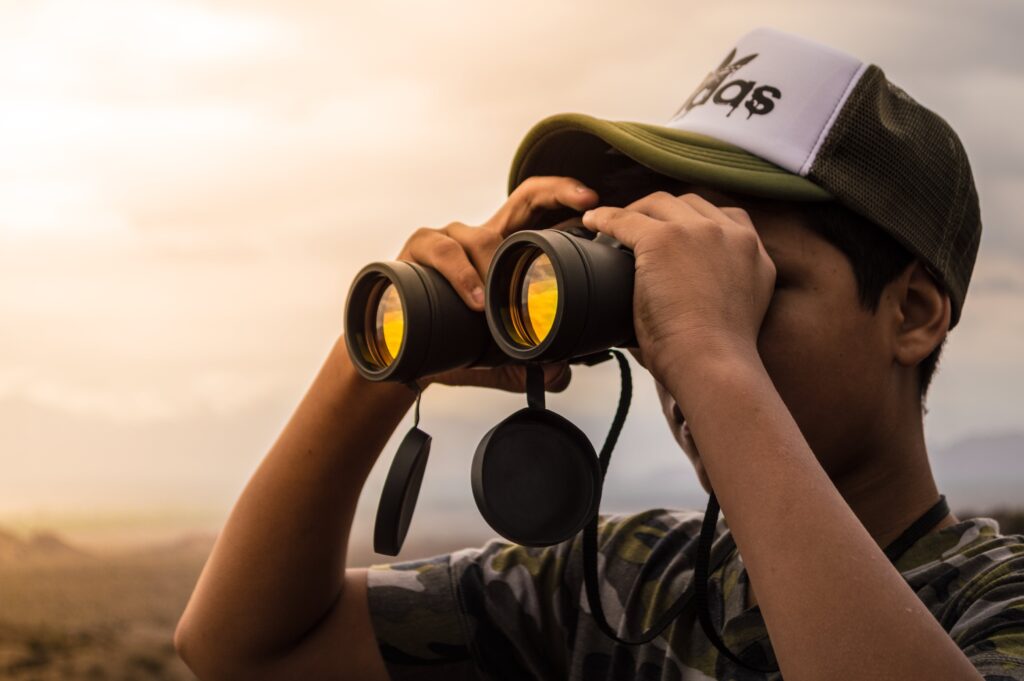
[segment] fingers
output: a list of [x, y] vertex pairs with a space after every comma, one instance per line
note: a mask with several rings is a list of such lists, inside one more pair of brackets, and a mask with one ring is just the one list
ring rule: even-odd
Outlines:
[[719, 221], [729, 219], [720, 209], [696, 194], [685, 194], [678, 196], [674, 196], [668, 192], [658, 191], [641, 198], [628, 205], [625, 209], [635, 211], [649, 216], [653, 218], [667, 222]]
[[754, 227], [753, 223], [747, 211], [741, 208], [735, 207], [722, 207], [721, 210], [724, 213], [735, 222], [745, 225], [752, 228]]
[[753, 228], [753, 224], [747, 211], [742, 208], [731, 206], [726, 207], [718, 206], [695, 193], [689, 193], [676, 196], [662, 191], [653, 193], [636, 201], [625, 207], [664, 220], [670, 220], [672, 215], [678, 215], [678, 211], [684, 205], [706, 219], [718, 222], [734, 222]]
[[646, 370], [648, 368], [646, 364], [641, 351], [639, 347], [629, 347], [627, 349], [640, 366]]
[[714, 220], [731, 221], [751, 229], [755, 229], [753, 223], [747, 211], [743, 208], [732, 206], [723, 207], [715, 205], [706, 199], [694, 193], [690, 193], [677, 197], [681, 200], [685, 201], [698, 212], [705, 217]]
[[410, 259], [437, 270], [448, 280], [467, 306], [478, 311], [483, 311], [483, 281], [494, 253], [506, 235], [529, 226], [533, 218], [543, 211], [563, 207], [583, 210], [596, 204], [598, 198], [596, 193], [573, 178], [557, 176], [533, 176], [522, 182], [495, 215], [481, 227], [472, 227], [454, 221], [442, 229], [420, 228], [409, 239], [398, 259]]
[[666, 227], [666, 222], [636, 211], [625, 208], [603, 206], [587, 211], [582, 218], [584, 226], [592, 230], [608, 234], [625, 246], [635, 252], [640, 239], [644, 236], [648, 236], [655, 231]]
[[733, 220], [718, 206], [697, 194], [693, 193], [686, 193], [675, 198], [680, 201], [684, 202], [704, 218], [718, 222], [729, 222]]
[[500, 234], [495, 230], [486, 226], [474, 227], [457, 222], [453, 222], [440, 230], [461, 244], [482, 278], [486, 277], [490, 262], [495, 252], [502, 241]]
[[[542, 365], [545, 390], [549, 392], [561, 392], [567, 388], [571, 379], [571, 366], [566, 362], [556, 362]], [[524, 365], [518, 364], [508, 366], [514, 377], [510, 382], [500, 387], [513, 392], [525, 393], [527, 389], [527, 371]]]
[[494, 229], [503, 238], [521, 229], [530, 227], [534, 218], [543, 211], [566, 207], [581, 211], [596, 206], [598, 199], [597, 193], [574, 178], [559, 176], [533, 176], [526, 179], [515, 188], [506, 202], [485, 225]]
[[568, 362], [562, 362], [544, 366], [545, 384], [546, 391], [555, 392], [562, 392], [567, 388], [571, 380], [572, 370]]
[[[488, 368], [469, 368], [453, 370], [436, 374], [431, 377], [431, 382], [454, 386], [472, 386], [499, 389], [510, 392], [526, 393], [526, 370], [522, 364], [506, 364]], [[545, 379], [545, 390], [549, 392], [562, 392], [570, 385], [572, 374], [572, 370], [568, 362], [559, 362], [543, 365]]]
[[[738, 225], [757, 234], [748, 212], [740, 207], [719, 207], [694, 192], [676, 196], [660, 190], [641, 198], [622, 208], [601, 207], [587, 211], [583, 216], [584, 226], [607, 233], [635, 251], [637, 242], [643, 230], [650, 230], [655, 223], [712, 227], [717, 226]], [[649, 222], [637, 217], [630, 217], [630, 213], [647, 217]]]
[[407, 243], [405, 250], [414, 261], [436, 269], [449, 281], [462, 300], [473, 310], [483, 311], [483, 280], [460, 243], [440, 230], [423, 227], [417, 230]]

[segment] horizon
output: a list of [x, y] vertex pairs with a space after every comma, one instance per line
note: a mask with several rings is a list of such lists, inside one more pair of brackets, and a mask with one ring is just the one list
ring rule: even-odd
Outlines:
[[[190, 539], [212, 542], [228, 516], [230, 503], [217, 507], [139, 508], [63, 509], [48, 508], [0, 515], [0, 533], [11, 532], [25, 541], [35, 534], [53, 534], [75, 547], [103, 554], [162, 547]], [[929, 453], [939, 491], [946, 494], [954, 514], [1024, 511], [1024, 470], [1005, 470], [1015, 462], [1016, 452], [1024, 451], [1024, 429], [968, 437]], [[469, 460], [467, 456], [464, 486], [456, 483], [439, 484], [433, 468], [429, 465], [403, 556], [417, 555], [419, 547], [440, 546], [453, 547], [480, 543], [496, 534], [482, 519], [469, 491]], [[702, 508], [707, 500], [688, 464], [681, 459], [672, 472], [689, 471], [691, 480], [680, 487], [677, 504], [671, 502], [676, 491], [657, 474], [647, 479], [647, 485], [636, 485], [636, 476], [624, 480], [614, 477], [622, 471], [611, 469], [600, 513], [637, 512], [655, 506], [670, 508]], [[368, 479], [354, 517], [350, 548], [360, 556], [372, 554], [377, 562], [390, 562], [396, 558], [372, 553], [372, 535], [377, 499], [383, 486], [384, 468], [378, 463]], [[404, 420], [380, 457], [389, 466], [399, 437], [407, 430]], [[980, 458], [968, 456], [980, 445], [984, 451]], [[448, 492], [454, 485], [465, 488], [453, 495]], [[652, 488], [650, 481], [662, 484]]]
[[[935, 454], [962, 443], [1022, 431], [1018, 387], [1024, 383], [1024, 237], [1016, 201], [1024, 187], [1024, 143], [1010, 114], [1024, 106], [1024, 83], [1014, 30], [1024, 23], [1024, 6], [1003, 1], [969, 8], [920, 0], [895, 6], [877, 0], [841, 7], [810, 6], [793, 0], [766, 7], [750, 0], [712, 7], [661, 0], [644, 12], [624, 12], [615, 3], [409, 6], [387, 3], [355, 7], [324, 3], [155, 1], [144, 6], [124, 0], [49, 0], [0, 6], [0, 85], [5, 93], [0, 136], [0, 311], [0, 527], [47, 528], [89, 541], [118, 543], [219, 527], [342, 330], [341, 311], [351, 279], [366, 262], [393, 259], [414, 229], [458, 220], [479, 225], [504, 202], [508, 168], [520, 140], [532, 124], [557, 111], [582, 111], [608, 119], [664, 123], [739, 35], [760, 24], [799, 33], [881, 66], [894, 82], [949, 121], [967, 147], [980, 195], [984, 232], [961, 323], [951, 334], [929, 394], [926, 439]], [[474, 445], [489, 427], [525, 403], [525, 396], [439, 386], [423, 397], [423, 425], [436, 441], [414, 527], [457, 522], [472, 537], [485, 530], [470, 494], [468, 471]], [[649, 375], [630, 358], [636, 385], [634, 403], [613, 460], [605, 511], [653, 503], [686, 507], [703, 498], [694, 474], [665, 426]], [[549, 403], [600, 443], [611, 420], [619, 382], [611, 367], [577, 369], [566, 393], [550, 396]], [[936, 478], [965, 499], [1023, 500], [1024, 462], [1000, 456], [1000, 467], [979, 473], [954, 462], [937, 467]], [[410, 413], [385, 448], [360, 499], [356, 525], [369, 532], [380, 487]]]

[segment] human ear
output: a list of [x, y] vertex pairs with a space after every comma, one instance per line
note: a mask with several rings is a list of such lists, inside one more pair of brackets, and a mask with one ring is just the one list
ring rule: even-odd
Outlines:
[[915, 366], [929, 355], [942, 342], [948, 331], [951, 315], [951, 303], [948, 295], [919, 260], [914, 260], [893, 283], [893, 294], [896, 311], [894, 329], [894, 358], [903, 366]]

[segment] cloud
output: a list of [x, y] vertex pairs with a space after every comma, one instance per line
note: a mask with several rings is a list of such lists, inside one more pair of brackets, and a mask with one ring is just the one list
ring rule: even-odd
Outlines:
[[[416, 227], [483, 222], [503, 203], [509, 163], [522, 136], [538, 120], [557, 111], [583, 111], [615, 119], [664, 122], [738, 35], [761, 23], [806, 34], [882, 65], [894, 80], [954, 124], [971, 155], [982, 199], [985, 234], [969, 299], [932, 391], [929, 438], [945, 443], [969, 432], [1017, 423], [1015, 389], [1024, 379], [1021, 259], [1024, 249], [1019, 214], [1024, 140], [1014, 126], [1024, 98], [1016, 35], [1024, 10], [1018, 2], [944, 3], [654, 2], [638, 8], [607, 0], [584, 3], [406, 3], [125, 1], [9, 3], [0, 13], [0, 297], [5, 326], [0, 338], [0, 451], [6, 452], [0, 496], [17, 504], [160, 499], [227, 506], [288, 415], [340, 331], [345, 291], [357, 270], [369, 261], [392, 259]], [[423, 404], [439, 448], [424, 488], [424, 508], [468, 509], [467, 459], [485, 429], [523, 404], [521, 397], [439, 387]], [[608, 502], [628, 507], [649, 493], [689, 503], [699, 496], [638, 368], [636, 402], [616, 454]], [[611, 419], [619, 385], [608, 366], [579, 370], [569, 391], [550, 400], [599, 444]], [[650, 491], [655, 479], [672, 480], [662, 492]], [[467, 399], [482, 415], [466, 416]]]

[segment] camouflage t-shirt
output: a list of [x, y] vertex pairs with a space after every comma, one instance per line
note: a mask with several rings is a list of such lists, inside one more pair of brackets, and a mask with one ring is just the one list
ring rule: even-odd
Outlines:
[[[734, 679], [738, 681], [781, 678], [780, 673], [762, 674], [747, 670], [717, 653], [701, 629], [692, 604], [651, 642], [636, 647], [619, 644], [606, 637], [593, 620], [585, 594], [581, 560], [582, 537], [549, 547], [531, 548], [493, 539], [484, 545], [420, 560], [370, 566], [368, 577], [370, 613], [382, 655], [393, 681], [437, 679], [460, 680], [628, 681]], [[919, 539], [895, 566], [985, 679], [1024, 681], [1024, 535], [1000, 535], [997, 522], [985, 517], [964, 520]], [[598, 566], [603, 607], [608, 621], [621, 638], [638, 638], [684, 590], [692, 594], [693, 567], [703, 513], [692, 511], [653, 509], [635, 514], [600, 515]], [[724, 560], [708, 579], [712, 621], [729, 649], [760, 668], [778, 668], [759, 607], [746, 608], [748, 576], [724, 520], [719, 520], [710, 564]]]

